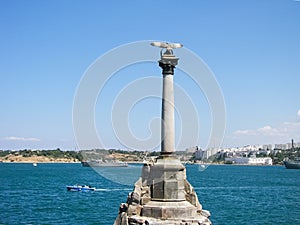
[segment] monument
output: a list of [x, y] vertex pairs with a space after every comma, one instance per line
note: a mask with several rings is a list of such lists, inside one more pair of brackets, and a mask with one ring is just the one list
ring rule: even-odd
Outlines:
[[173, 49], [182, 47], [182, 44], [175, 44], [160, 42], [154, 42], [150, 45], [162, 48], [161, 53], [161, 58], [158, 65], [162, 68], [163, 81], [162, 110], [161, 139], [162, 139], [160, 156], [153, 162], [145, 163], [142, 169], [142, 175], [135, 185], [133, 190], [128, 196], [126, 203], [121, 203], [118, 215], [113, 225], [197, 225], [208, 225], [212, 223], [209, 219], [210, 213], [203, 209], [192, 186], [187, 180], [185, 167], [174, 154], [175, 149], [174, 138], [174, 92], [173, 83], [174, 69], [178, 63], [179, 59], [173, 53]]

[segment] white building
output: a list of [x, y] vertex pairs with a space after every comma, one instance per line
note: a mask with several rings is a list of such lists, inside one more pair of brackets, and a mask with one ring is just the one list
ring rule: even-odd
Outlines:
[[275, 145], [274, 149], [278, 149], [285, 150], [288, 148], [287, 144], [275, 144]]
[[225, 162], [231, 162], [232, 164], [236, 164], [253, 165], [272, 165], [272, 159], [269, 157], [258, 158], [254, 157], [235, 157], [231, 158], [225, 158]]

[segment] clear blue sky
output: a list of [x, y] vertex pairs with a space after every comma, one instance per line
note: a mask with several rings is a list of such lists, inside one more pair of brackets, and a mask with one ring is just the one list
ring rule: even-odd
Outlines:
[[[0, 149], [49, 148], [74, 149], [76, 145], [72, 125], [72, 105], [77, 86], [86, 69], [97, 58], [113, 48], [130, 42], [144, 40], [163, 40], [182, 43], [202, 58], [215, 74], [225, 98], [227, 114], [227, 126], [223, 146], [238, 146], [250, 144], [287, 143], [293, 138], [300, 143], [300, 115], [296, 115], [300, 109], [300, 2], [291, 0], [223, 1], [106, 1], [61, 0], [43, 1], [36, 0], [20, 1], [11, 1], [0, 1], [0, 75], [1, 79], [0, 86]], [[123, 148], [115, 139], [107, 136], [108, 147]], [[209, 120], [204, 113], [198, 117], [204, 121]], [[207, 137], [209, 132], [202, 131], [203, 137]], [[136, 119], [143, 125], [142, 117]], [[203, 146], [203, 139], [199, 145]]]

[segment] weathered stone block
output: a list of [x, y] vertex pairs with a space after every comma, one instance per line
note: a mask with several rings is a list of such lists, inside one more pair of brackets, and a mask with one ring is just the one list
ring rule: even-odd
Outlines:
[[129, 205], [127, 212], [128, 216], [137, 215], [137, 205]]
[[[172, 200], [178, 199], [178, 195], [180, 191], [183, 191], [179, 189], [178, 185], [178, 181], [176, 180], [167, 180], [165, 181], [164, 182], [164, 200], [169, 200], [167, 199], [171, 200], [174, 199]], [[183, 199], [184, 201], [184, 198]]]
[[151, 216], [154, 218], [162, 218], [162, 209], [160, 208], [151, 208]]
[[151, 208], [149, 207], [143, 207], [142, 211], [141, 212], [141, 216], [148, 217], [149, 217], [149, 215], [153, 214], [151, 212]]
[[119, 224], [124, 225], [128, 225], [128, 220], [127, 213], [124, 212], [120, 214], [121, 219], [121, 223]]
[[130, 216], [136, 215], [140, 216], [141, 212], [143, 207], [140, 205], [129, 205], [127, 212], [127, 215]]
[[141, 197], [149, 196], [150, 198], [150, 187], [148, 186], [142, 186], [141, 189]]
[[132, 225], [144, 225], [145, 223], [145, 219], [139, 218], [141, 217], [133, 216], [128, 219], [129, 220], [129, 224]]
[[146, 197], [142, 197], [141, 200], [141, 205], [145, 205], [146, 204], [150, 201], [151, 201], [151, 197], [145, 196]]
[[186, 196], [186, 200], [196, 207], [197, 207], [197, 211], [200, 212], [202, 210], [202, 206], [199, 201], [196, 193], [194, 190], [194, 189], [191, 185], [186, 179], [184, 184], [185, 188]]
[[140, 202], [140, 194], [136, 192], [132, 192], [131, 199], [132, 202], [139, 204]]
[[163, 199], [164, 197], [164, 182], [162, 181], [160, 182], [154, 182], [152, 186], [152, 190], [151, 197], [155, 199]]

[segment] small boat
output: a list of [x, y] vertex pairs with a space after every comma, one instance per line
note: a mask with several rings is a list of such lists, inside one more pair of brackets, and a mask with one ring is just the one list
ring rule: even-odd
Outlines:
[[74, 185], [72, 186], [67, 186], [67, 190], [70, 191], [94, 191], [97, 189], [94, 187], [92, 187], [88, 185]]
[[293, 160], [287, 160], [283, 161], [284, 164], [287, 169], [300, 169], [300, 158], [296, 158]]
[[37, 165], [37, 163], [33, 163], [33, 166], [36, 167]]

